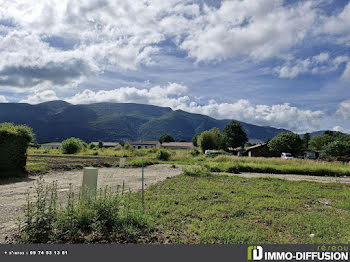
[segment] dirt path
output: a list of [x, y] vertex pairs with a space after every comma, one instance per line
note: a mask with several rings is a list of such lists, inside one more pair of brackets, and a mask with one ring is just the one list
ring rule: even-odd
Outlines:
[[268, 177], [277, 178], [296, 181], [307, 181], [325, 183], [350, 183], [350, 177], [335, 177], [315, 176], [302, 175], [286, 174], [276, 174], [256, 173], [242, 173], [238, 174], [226, 173], [221, 173], [219, 174], [223, 174], [231, 176], [252, 177]]
[[[2, 181], [0, 185], [0, 243], [4, 243], [5, 237], [13, 232], [16, 228], [16, 224], [17, 218], [23, 216], [23, 207], [25, 206], [27, 193], [29, 191], [33, 198], [34, 195], [35, 185], [39, 177], [35, 176], [21, 181]], [[120, 192], [124, 180], [126, 191], [133, 191], [141, 189], [141, 168], [99, 168], [98, 187], [102, 187], [107, 186], [113, 190], [119, 189]], [[59, 199], [65, 198], [69, 189], [69, 185], [71, 184], [77, 193], [82, 182], [82, 178], [83, 170], [78, 171], [55, 172], [50, 174], [46, 174], [43, 178], [45, 183], [50, 183], [57, 181], [59, 195]], [[167, 178], [175, 176], [182, 172], [182, 167], [177, 165], [175, 169], [170, 165], [154, 165], [145, 168], [145, 181], [146, 189], [148, 185], [154, 184]]]

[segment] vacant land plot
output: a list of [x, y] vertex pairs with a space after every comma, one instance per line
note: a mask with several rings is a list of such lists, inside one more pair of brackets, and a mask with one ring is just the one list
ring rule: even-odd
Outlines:
[[[350, 184], [334, 183], [330, 184], [301, 181], [291, 181], [273, 178], [250, 178], [235, 176], [225, 176], [216, 174], [205, 177], [188, 176], [182, 175], [164, 181], [150, 187], [146, 192], [146, 213], [153, 219], [155, 226], [155, 231], [150, 239], [156, 239], [161, 243], [217, 243], [226, 244], [249, 243], [337, 243], [350, 244]], [[139, 205], [140, 194], [134, 193], [134, 203]]]
[[[23, 215], [23, 209], [26, 203], [26, 196], [29, 191], [31, 198], [34, 198], [34, 194], [36, 182], [39, 178], [39, 176], [32, 176], [24, 180], [4, 180], [0, 182], [0, 244], [4, 241], [6, 235], [12, 232], [16, 229], [16, 224], [17, 218]], [[103, 187], [107, 186], [113, 190], [121, 192], [123, 183], [125, 184], [125, 192], [129, 192], [129, 189], [133, 191], [141, 189], [141, 168], [99, 168], [98, 186]], [[67, 195], [71, 184], [76, 193], [77, 192], [82, 182], [82, 171], [77, 171], [55, 172], [49, 173], [44, 176], [45, 183], [50, 183], [56, 181], [58, 185], [59, 199], [64, 199]], [[146, 188], [150, 185], [158, 182], [170, 177], [180, 174], [182, 170], [181, 166], [173, 167], [170, 165], [158, 165], [156, 166], [150, 166], [145, 168], [145, 180]]]

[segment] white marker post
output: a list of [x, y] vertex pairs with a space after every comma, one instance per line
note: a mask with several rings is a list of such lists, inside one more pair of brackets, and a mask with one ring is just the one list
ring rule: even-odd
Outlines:
[[96, 193], [97, 186], [98, 170], [97, 168], [89, 167], [85, 167], [84, 169], [82, 187], [82, 197], [85, 199], [89, 198]]
[[124, 168], [126, 163], [126, 158], [120, 158], [119, 165], [120, 168]]

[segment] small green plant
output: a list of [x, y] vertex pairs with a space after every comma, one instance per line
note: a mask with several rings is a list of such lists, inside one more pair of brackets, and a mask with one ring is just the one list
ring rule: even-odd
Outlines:
[[192, 149], [190, 152], [191, 155], [194, 156], [198, 156], [200, 154], [199, 150], [195, 149]]
[[200, 177], [206, 177], [211, 176], [211, 174], [209, 170], [203, 167], [190, 167], [192, 168], [188, 168], [184, 169], [183, 173], [185, 176]]
[[131, 147], [129, 143], [127, 142], [126, 142], [123, 147], [125, 150], [129, 150]]
[[135, 242], [139, 234], [147, 234], [149, 227], [149, 222], [146, 216], [139, 209], [131, 209], [127, 194], [123, 196], [116, 193], [112, 193], [108, 188], [101, 189], [93, 196], [87, 199], [75, 194], [71, 185], [65, 205], [58, 206], [57, 201], [57, 183], [47, 185], [40, 179], [36, 187], [36, 193], [34, 202], [30, 201], [30, 196], [28, 193], [27, 204], [25, 211], [24, 220], [20, 223], [18, 231], [14, 237], [14, 243], [73, 243], [96, 242], [106, 240], [112, 242], [118, 242], [118, 240], [130, 242]]
[[164, 150], [159, 150], [161, 151], [158, 151], [156, 158], [159, 160], [166, 161], [168, 161], [170, 157], [170, 153]]

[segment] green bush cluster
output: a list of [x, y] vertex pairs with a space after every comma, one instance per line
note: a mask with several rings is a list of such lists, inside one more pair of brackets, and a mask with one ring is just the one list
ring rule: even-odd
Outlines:
[[185, 168], [183, 172], [183, 173], [185, 176], [200, 177], [206, 177], [211, 176], [211, 174], [209, 170], [207, 168], [203, 167], [193, 167], [189, 168]]
[[161, 151], [158, 151], [156, 158], [159, 160], [168, 161], [170, 157], [170, 153], [164, 150], [159, 150]]
[[131, 210], [129, 206], [127, 196], [116, 193], [112, 193], [109, 189], [100, 190], [96, 195], [88, 199], [82, 198], [80, 194], [76, 196], [71, 187], [68, 194], [68, 198], [65, 205], [58, 205], [57, 200], [57, 184], [44, 185], [42, 181], [39, 180], [36, 190], [35, 199], [32, 203], [28, 194], [28, 196], [24, 219], [20, 225], [19, 230], [14, 238], [14, 243], [84, 243], [105, 241], [114, 242], [122, 241], [135, 242], [140, 232], [146, 232], [149, 226], [149, 222], [140, 210]]
[[23, 174], [26, 163], [26, 152], [28, 147], [30, 143], [34, 138], [33, 134], [32, 129], [25, 125], [15, 125], [12, 123], [1, 123], [0, 126], [0, 176], [11, 176]]
[[61, 145], [61, 152], [64, 154], [75, 154], [82, 150], [84, 146], [83, 141], [77, 138], [71, 137], [71, 138], [64, 140]]

